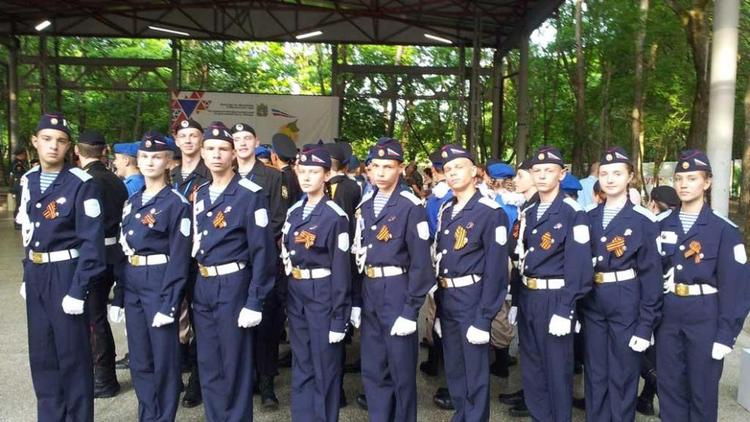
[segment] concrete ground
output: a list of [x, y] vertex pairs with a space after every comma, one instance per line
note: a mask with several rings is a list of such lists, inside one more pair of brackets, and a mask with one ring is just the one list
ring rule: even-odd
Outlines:
[[[0, 400], [0, 421], [22, 422], [36, 420], [35, 397], [32, 387], [29, 367], [25, 309], [23, 301], [18, 292], [22, 277], [21, 262], [22, 253], [20, 233], [13, 230], [9, 214], [2, 210], [0, 217], [0, 295], [2, 301], [0, 308]], [[746, 324], [745, 329], [739, 338], [734, 352], [727, 357], [720, 387], [719, 421], [750, 421], [750, 414], [736, 402], [740, 369], [738, 349], [750, 347], [750, 324]], [[118, 377], [123, 390], [116, 398], [95, 400], [96, 421], [137, 421], [137, 402], [128, 371], [118, 371]], [[442, 378], [431, 378], [418, 373], [418, 413], [420, 421], [440, 422], [450, 420], [451, 412], [440, 410], [433, 405], [431, 397], [437, 387], [441, 385]], [[255, 400], [255, 421], [289, 421], [290, 369], [282, 369], [276, 382], [278, 395], [281, 405], [279, 411], [269, 412], [261, 410], [257, 396]], [[492, 391], [491, 420], [521, 420], [508, 416], [506, 407], [496, 400], [497, 393], [514, 391], [520, 388], [519, 367], [513, 367], [509, 378], [504, 380], [492, 376]], [[358, 374], [346, 374], [345, 387], [350, 404], [340, 412], [342, 421], [367, 421], [367, 413], [354, 403], [354, 398], [362, 389]], [[177, 421], [204, 421], [202, 406], [192, 409], [179, 408]], [[124, 324], [116, 324], [113, 328], [116, 338], [118, 357], [126, 353], [127, 345], [123, 330]], [[580, 375], [576, 379], [577, 396], [582, 396], [582, 381]], [[584, 421], [584, 413], [575, 409], [574, 421]], [[658, 421], [655, 417], [648, 418], [638, 415], [637, 421]], [[421, 350], [423, 360], [427, 351]]]

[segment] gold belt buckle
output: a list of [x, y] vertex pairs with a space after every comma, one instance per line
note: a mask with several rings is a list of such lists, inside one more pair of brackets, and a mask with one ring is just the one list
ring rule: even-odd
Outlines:
[[200, 265], [199, 266], [199, 271], [202, 277], [209, 277], [209, 272], [207, 267]]
[[32, 252], [31, 257], [33, 263], [38, 264], [42, 264], [43, 262], [43, 253], [39, 252]]
[[440, 287], [444, 288], [448, 288], [448, 284], [446, 278], [442, 277], [441, 277], [438, 279]]
[[689, 287], [687, 284], [679, 283], [675, 285], [675, 294], [678, 296], [684, 297], [685, 296], [689, 296]]
[[373, 267], [371, 266], [367, 266], [366, 269], [366, 274], [368, 278], [375, 278], [375, 272]]
[[537, 278], [527, 278], [527, 287], [531, 289], [537, 289]]
[[596, 272], [594, 278], [595, 283], [600, 284], [604, 282], [604, 277], [603, 273], [602, 273]]
[[292, 274], [293, 278], [298, 279], [296, 280], [302, 279], [302, 272], [300, 268], [299, 267], [296, 267], [292, 268]]
[[139, 266], [140, 263], [139, 256], [135, 255], [129, 257], [129, 262], [130, 260], [131, 265], [135, 266]]

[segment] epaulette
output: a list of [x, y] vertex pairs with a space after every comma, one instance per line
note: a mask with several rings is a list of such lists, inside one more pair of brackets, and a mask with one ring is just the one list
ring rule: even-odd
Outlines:
[[500, 205], [495, 201], [493, 201], [493, 200], [483, 196], [477, 201], [480, 203], [492, 209], [499, 209]]
[[407, 190], [402, 190], [400, 193], [401, 196], [406, 198], [411, 201], [414, 205], [418, 205], [417, 206], [422, 204], [421, 200], [415, 195]]
[[261, 186], [245, 178], [241, 178], [238, 183], [241, 186], [253, 192], [257, 192], [261, 190], [262, 188]]
[[92, 176], [86, 172], [79, 168], [75, 167], [71, 167], [69, 170], [72, 174], [76, 176], [81, 180], [85, 182], [93, 178], [92, 177]]
[[722, 215], [715, 210], [712, 210], [714, 214], [715, 215], [729, 224], [733, 227], [736, 228], [738, 228], [738, 226], [728, 218]]
[[644, 207], [640, 205], [635, 205], [633, 208], [636, 212], [644, 216], [650, 220], [650, 221], [655, 222], [657, 221], [656, 217], [651, 211]]
[[583, 209], [579, 203], [575, 200], [569, 197], [567, 197], [562, 201], [572, 208], [577, 212], [579, 211], [583, 211]]
[[348, 216], [344, 210], [333, 201], [329, 199], [326, 203], [329, 207], [333, 209], [339, 216], [346, 217], [348, 221]]

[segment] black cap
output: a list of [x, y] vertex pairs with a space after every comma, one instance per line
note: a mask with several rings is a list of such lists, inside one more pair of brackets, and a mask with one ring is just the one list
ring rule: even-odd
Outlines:
[[70, 128], [69, 123], [61, 113], [52, 112], [54, 113], [46, 113], [42, 115], [39, 121], [35, 132], [45, 129], [53, 129], [61, 131], [65, 133], [70, 137]]
[[531, 165], [544, 164], [556, 164], [562, 167], [566, 167], [565, 166], [562, 153], [557, 148], [550, 146], [541, 146], [537, 151], [531, 159]]
[[246, 132], [252, 133], [253, 136], [257, 136], [255, 131], [253, 127], [248, 124], [244, 123], [237, 123], [231, 128], [230, 132], [233, 136], [236, 133], [245, 131]]
[[432, 166], [439, 170], [442, 170], [443, 164], [443, 158], [442, 158], [440, 149], [434, 151], [429, 155], [429, 159], [432, 164]]
[[[334, 159], [343, 164], [344, 164], [348, 157], [345, 150], [340, 143], [323, 143], [322, 146], [329, 152], [331, 159]], [[318, 144], [320, 145], [320, 141]]]
[[473, 162], [474, 162], [474, 158], [468, 150], [463, 147], [459, 145], [453, 145], [449, 144], [442, 147], [441, 150], [441, 156], [443, 160], [443, 165], [444, 165], [453, 160], [460, 158], [466, 158]]
[[318, 144], [307, 144], [303, 146], [302, 152], [299, 155], [299, 160], [298, 165], [303, 166], [317, 166], [330, 169], [331, 167], [331, 157], [328, 148], [325, 147]]
[[395, 160], [402, 163], [404, 160], [402, 147], [398, 140], [387, 137], [381, 137], [373, 147], [371, 147], [370, 153], [373, 159], [384, 159]]
[[350, 143], [344, 140], [345, 139], [335, 138], [334, 141], [339, 147], [343, 153], [345, 157], [342, 163], [344, 164], [348, 164], [353, 155], [353, 151]]
[[673, 187], [664, 185], [660, 185], [653, 188], [650, 194], [652, 200], [656, 201], [661, 202], [672, 208], [676, 207], [680, 205], [680, 201], [675, 189]]
[[204, 140], [220, 140], [232, 143], [234, 142], [232, 137], [226, 127], [222, 122], [214, 122], [205, 129], [203, 134]]
[[280, 157], [285, 160], [289, 160], [294, 159], [297, 155], [297, 149], [295, 143], [288, 136], [283, 134], [278, 133], [272, 136], [272, 141], [273, 151]]
[[683, 151], [680, 156], [674, 173], [698, 171], [704, 171], [711, 172], [711, 166], [707, 155], [703, 152], [696, 149]]
[[192, 119], [186, 119], [188, 120], [183, 120], [179, 122], [177, 124], [175, 133], [182, 129], [192, 128], [200, 131], [203, 132], [203, 128], [199, 123]]
[[106, 145], [106, 142], [104, 136], [98, 132], [94, 131], [84, 131], [79, 135], [78, 140], [78, 144], [84, 144], [96, 146], [99, 145]]
[[604, 165], [618, 163], [622, 163], [629, 164], [631, 163], [630, 159], [624, 149], [618, 146], [610, 148], [602, 154], [600, 161], [600, 165]]
[[172, 150], [169, 144], [163, 135], [157, 131], [151, 130], [144, 134], [138, 148], [140, 151], [153, 152], [168, 151]]

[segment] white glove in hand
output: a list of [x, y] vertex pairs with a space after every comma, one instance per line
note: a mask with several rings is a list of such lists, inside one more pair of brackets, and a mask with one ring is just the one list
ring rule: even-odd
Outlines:
[[71, 315], [79, 315], [83, 314], [84, 310], [84, 305], [86, 303], [82, 300], [73, 298], [67, 294], [63, 299], [62, 306], [64, 313]]
[[359, 328], [361, 324], [361, 308], [359, 307], [353, 307], [351, 308], [350, 319], [350, 323], [355, 329], [359, 329]]
[[571, 330], [571, 321], [565, 318], [559, 316], [554, 313], [550, 320], [548, 333], [557, 336], [562, 336], [570, 334]]
[[159, 327], [164, 326], [170, 324], [174, 322], [174, 318], [166, 315], [159, 312], [157, 312], [153, 318], [152, 327]]
[[120, 307], [116, 306], [110, 306], [108, 313], [109, 319], [112, 323], [120, 323], [125, 320], [124, 319], [124, 309]]
[[332, 344], [338, 343], [342, 341], [345, 337], [345, 333], [341, 333], [332, 331], [329, 331], [329, 343]]
[[439, 338], [442, 338], [442, 332], [441, 323], [439, 318], [435, 318], [433, 328], [434, 332], [436, 333]]
[[582, 325], [581, 325], [580, 321], [577, 320], [575, 324], [574, 331], [576, 333], [580, 333], [581, 329], [582, 329]]
[[262, 318], [262, 313], [243, 307], [239, 314], [238, 321], [238, 327], [243, 328], [250, 328], [256, 326], [261, 322]]
[[514, 326], [518, 324], [517, 323], [518, 307], [514, 306], [513, 306], [509, 309], [508, 314], [508, 320], [510, 324]]
[[469, 343], [477, 345], [480, 345], [489, 343], [490, 337], [490, 332], [478, 329], [472, 325], [467, 331], [466, 337]]
[[23, 282], [20, 287], [19, 293], [24, 300], [26, 299], [26, 287], [25, 282]]
[[721, 360], [732, 351], [732, 348], [723, 344], [714, 342], [712, 352], [712, 358], [716, 360]]
[[641, 338], [636, 336], [632, 336], [629, 342], [629, 347], [636, 352], [643, 352], [650, 347], [650, 341]]
[[417, 322], [399, 316], [394, 323], [390, 332], [390, 335], [402, 336], [406, 336], [411, 334], [415, 332], [417, 328]]

